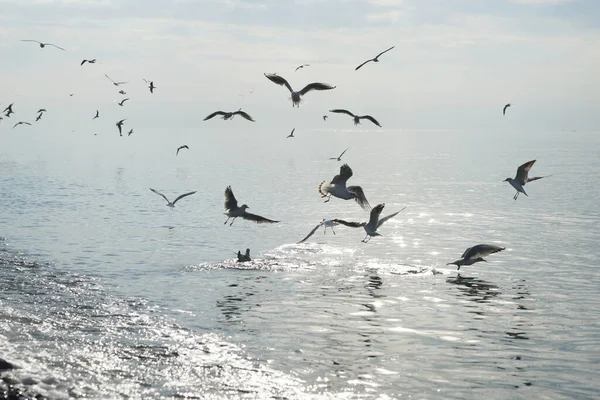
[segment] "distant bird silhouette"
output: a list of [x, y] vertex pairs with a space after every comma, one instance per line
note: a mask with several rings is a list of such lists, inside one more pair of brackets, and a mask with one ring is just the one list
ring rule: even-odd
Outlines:
[[303, 64], [299, 66], [294, 70], [296, 71], [305, 67], [307, 67], [311, 65], [309, 64]]
[[122, 95], [126, 95], [126, 92], [125, 91], [121, 89], [118, 93]]
[[93, 119], [99, 118], [99, 110], [97, 110], [95, 116], [94, 115]]
[[328, 158], [331, 160], [334, 160], [341, 161], [342, 156], [343, 156], [348, 149], [345, 150], [337, 157]]
[[134, 129], [132, 129], [134, 128], [130, 129], [129, 133], [128, 131], [128, 136], [129, 136], [134, 133]]
[[544, 178], [545, 176], [529, 178], [527, 174], [537, 160], [533, 160], [528, 162], [527, 162], [518, 167], [516, 175], [514, 179], [509, 177], [503, 181], [508, 182], [517, 190], [517, 192], [512, 199], [517, 200], [520, 193], [522, 193], [528, 196], [523, 187], [526, 183], [540, 179]]
[[43, 113], [48, 111], [44, 108], [42, 108], [38, 110], [37, 113]]
[[226, 212], [225, 213], [228, 217], [224, 224], [227, 224], [230, 218], [234, 218], [229, 225], [231, 226], [237, 217], [238, 217], [259, 223], [276, 223], [280, 221], [271, 220], [258, 215], [252, 214], [245, 211], [249, 208], [245, 203], [240, 208], [230, 186], [228, 186], [225, 191], [225, 202], [224, 204]]
[[35, 122], [39, 121], [42, 117], [43, 113], [39, 113], [39, 114], [35, 120]]
[[503, 108], [503, 115], [505, 115], [506, 109], [512, 106], [511, 105], [509, 102], [508, 104], [506, 104]]
[[151, 81], [148, 88], [149, 88], [150, 92], [153, 93], [153, 91], [156, 87], [154, 85], [153, 81]]
[[130, 99], [131, 98], [126, 98], [124, 99], [119, 102], [118, 103], [119, 106], [124, 106], [124, 103]]
[[318, 189], [323, 198], [327, 197], [326, 203], [330, 200], [332, 196], [345, 200], [354, 199], [360, 206], [362, 209], [367, 211], [371, 209], [363, 190], [360, 186], [346, 186], [348, 179], [352, 177], [353, 173], [351, 168], [347, 164], [343, 164], [340, 168], [340, 173], [337, 175], [328, 183], [324, 181], [319, 184]]
[[52, 46], [61, 50], [66, 51], [64, 48], [58, 46], [51, 43], [46, 43], [40, 42], [36, 40], [22, 40], [20, 41], [27, 42], [33, 42], [38, 43], [41, 48], [43, 48], [46, 46]]
[[105, 73], [105, 77], [106, 77], [114, 84], [112, 85], [119, 86], [120, 86], [120, 85], [128, 83], [129, 82], [117, 82], [115, 81], [106, 74]]
[[324, 115], [323, 118], [324, 121], [326, 121], [328, 117], [327, 115]]
[[448, 265], [456, 265], [458, 270], [460, 270], [460, 267], [464, 265], [471, 265], [477, 262], [487, 262], [483, 257], [506, 249], [505, 248], [493, 245], [484, 244], [480, 244], [469, 248], [465, 250], [460, 259], [450, 263], [445, 264]]
[[6, 107], [3, 111], [4, 112], [6, 117], [10, 117], [11, 114], [14, 114], [14, 112], [12, 108], [14, 104], [15, 103], [12, 103]]
[[127, 119], [123, 119], [119, 121], [116, 124], [116, 125], [118, 128], [120, 136], [122, 136], [122, 127], [124, 123], [124, 121]]
[[354, 120], [354, 124], [356, 125], [360, 124], [360, 120], [362, 119], [366, 119], [378, 126], [381, 127], [379, 123], [376, 119], [369, 115], [358, 116], [347, 110], [343, 109], [331, 109], [333, 110], [329, 110], [329, 112], [336, 113], [341, 113], [346, 114], [352, 116]]
[[168, 198], [162, 193], [152, 188], [150, 188], [151, 191], [159, 195], [164, 198], [167, 202], [166, 206], [173, 208], [175, 207], [175, 203], [181, 199], [185, 197], [196, 193], [196, 191], [186, 193], [179, 196], [172, 202], [170, 202]]
[[291, 132], [287, 137], [288, 138], [292, 138], [294, 137], [294, 133], [295, 129], [294, 127]]
[[250, 250], [251, 249], [247, 248], [245, 254], [242, 254], [241, 251], [238, 250], [237, 257], [237, 261], [240, 262], [246, 262], [251, 261], [250, 254]]
[[210, 119], [216, 116], [217, 115], [221, 115], [223, 120], [227, 120], [232, 119], [235, 115], [239, 115], [246, 119], [247, 120], [254, 122], [254, 119], [248, 114], [240, 109], [239, 110], [234, 112], [230, 112], [218, 111], [214, 112], [203, 119], [205, 121]]
[[337, 87], [326, 84], [322, 83], [311, 83], [305, 86], [302, 90], [298, 91], [294, 91], [288, 82], [282, 77], [276, 74], [268, 74], [264, 73], [265, 77], [266, 77], [273, 82], [281, 86], [285, 86], [289, 90], [291, 94], [292, 106], [297, 106], [298, 108], [301, 101], [301, 97], [307, 93], [312, 90], [319, 90], [317, 91], [330, 90]]
[[398, 211], [382, 218], [379, 217], [385, 205], [384, 203], [381, 204], [379, 204], [372, 209], [370, 213], [370, 218], [368, 223], [362, 222], [363, 223], [352, 222], [344, 221], [346, 220], [336, 219], [335, 221], [340, 224], [350, 227], [363, 227], [366, 233], [365, 238], [361, 241], [366, 244], [374, 236], [381, 236], [377, 231], [379, 227], [388, 220], [395, 216], [406, 208], [405, 207]]
[[31, 126], [31, 123], [22, 121], [18, 122], [13, 126], [13, 130], [16, 126], [21, 125], [27, 125]]
[[188, 149], [189, 151], [189, 147], [187, 145], [183, 145], [179, 147], [178, 146], [176, 153], [177, 156], [179, 152], [182, 149]]
[[96, 59], [93, 59], [89, 60], [85, 59], [81, 62], [80, 66], [83, 66], [86, 62], [90, 64], [92, 64], [96, 63]]
[[359, 69], [363, 66], [369, 62], [379, 62], [379, 60], [378, 58], [385, 53], [393, 49], [396, 46], [393, 46], [378, 54], [375, 58], [367, 60], [355, 68], [355, 71]]

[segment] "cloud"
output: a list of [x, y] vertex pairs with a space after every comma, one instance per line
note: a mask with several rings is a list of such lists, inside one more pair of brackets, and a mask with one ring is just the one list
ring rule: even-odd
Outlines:
[[370, 22], [395, 22], [400, 19], [402, 15], [402, 11], [398, 10], [392, 10], [385, 12], [368, 14], [365, 19]]

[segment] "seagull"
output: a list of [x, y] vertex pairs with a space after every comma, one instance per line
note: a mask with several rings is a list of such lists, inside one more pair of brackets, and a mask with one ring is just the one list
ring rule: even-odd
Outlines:
[[238, 111], [232, 112], [216, 111], [204, 118], [204, 121], [208, 120], [212, 118], [217, 115], [222, 115], [222, 119], [227, 120], [231, 119], [236, 115], [240, 115], [244, 118], [250, 121], [254, 122], [254, 119], [248, 114], [240, 109]]
[[236, 261], [241, 262], [246, 262], [251, 261], [250, 254], [250, 250], [251, 249], [247, 248], [245, 254], [242, 254], [241, 251], [238, 251], [237, 256], [238, 260]]
[[276, 74], [265, 74], [263, 75], [276, 84], [285, 86], [291, 92], [292, 106], [297, 106], [298, 108], [301, 101], [301, 96], [312, 90], [331, 90], [337, 87], [326, 84], [322, 83], [311, 83], [307, 85], [301, 90], [296, 92], [292, 88], [288, 82], [282, 77]]
[[299, 66], [295, 69], [295, 73], [298, 69], [302, 69], [302, 68], [310, 66], [310, 64], [303, 64]]
[[367, 119], [376, 125], [380, 127], [382, 126], [379, 123], [376, 119], [369, 115], [358, 116], [347, 110], [343, 109], [331, 109], [333, 110], [329, 110], [329, 112], [336, 113], [341, 113], [346, 114], [352, 116], [354, 120], [354, 124], [356, 125], [360, 124], [360, 119]]
[[26, 122], [22, 121], [18, 122], [13, 126], [13, 130], [16, 126], [21, 125], [22, 125], [22, 124], [31, 126], [31, 123]]
[[365, 237], [361, 242], [366, 243], [374, 236], [381, 236], [377, 231], [380, 226], [388, 220], [395, 216], [406, 208], [405, 207], [398, 211], [382, 218], [380, 218], [380, 214], [385, 206], [385, 203], [381, 203], [376, 206], [371, 210], [369, 222], [365, 223], [350, 222], [338, 219], [334, 220], [338, 223], [350, 227], [363, 227], [366, 233]]
[[286, 138], [292, 138], [294, 137], [294, 133], [295, 129], [294, 127], [291, 132]]
[[528, 196], [523, 187], [526, 183], [540, 179], [544, 178], [546, 176], [529, 178], [527, 174], [537, 160], [532, 160], [521, 165], [517, 170], [516, 175], [514, 179], [509, 177], [504, 180], [510, 183], [517, 191], [517, 192], [513, 198], [516, 201], [520, 193], [522, 193]]
[[238, 217], [259, 223], [276, 223], [280, 221], [277, 221], [268, 219], [261, 216], [245, 212], [248, 207], [245, 203], [240, 207], [238, 207], [236, 199], [230, 186], [228, 186], [225, 191], [225, 201], [224, 205], [227, 212], [223, 214], [228, 215], [228, 217], [224, 224], [227, 224], [230, 218], [234, 218], [229, 225], [231, 226], [237, 217]]
[[479, 261], [488, 262], [482, 258], [491, 254], [505, 250], [505, 248], [493, 245], [484, 244], [480, 244], [469, 248], [465, 250], [460, 259], [450, 263], [445, 264], [448, 265], [455, 265], [459, 268], [456, 269], [460, 271], [460, 267], [464, 265], [471, 265]]
[[42, 117], [43, 113], [39, 113], [39, 114], [36, 119], [35, 122], [39, 121]]
[[81, 62], [80, 66], [83, 66], [86, 62], [90, 64], [92, 64], [96, 63], [96, 59], [93, 59], [89, 60], [85, 59]]
[[129, 136], [134, 132], [133, 127], [132, 129], [130, 129], [129, 133], [128, 131], [128, 136]]
[[345, 150], [337, 157], [328, 158], [331, 160], [334, 160], [341, 161], [341, 157], [343, 156], [348, 149]]
[[121, 101], [119, 102], [118, 103], [119, 106], [124, 106], [124, 103], [131, 98], [126, 98]]
[[506, 104], [503, 108], [503, 115], [505, 115], [506, 109], [512, 106], [511, 105], [509, 102], [508, 104]]
[[171, 207], [169, 208], [174, 208], [176, 202], [181, 199], [185, 197], [196, 193], [196, 191], [191, 192], [183, 194], [179, 196], [172, 202], [170, 202], [166, 196], [160, 192], [152, 188], [150, 188], [151, 191], [159, 195], [164, 198], [167, 202], [166, 206]]
[[355, 68], [355, 71], [361, 68], [361, 67], [369, 62], [379, 62], [379, 60], [378, 58], [385, 53], [393, 49], [396, 46], [393, 46], [388, 49], [378, 54], [375, 58], [367, 60]]
[[4, 112], [6, 117], [11, 117], [9, 116], [15, 112], [12, 109], [12, 105], [13, 107], [14, 103], [12, 103], [6, 107], [3, 111]]
[[95, 116], [94, 115], [93, 119], [99, 118], [99, 110], [97, 110]]
[[149, 89], [152, 94], [153, 92], [153, 91], [156, 87], [154, 85], [153, 81], [150, 81], [149, 85]]
[[179, 152], [182, 149], [188, 149], [190, 148], [186, 145], [181, 145], [183, 146], [178, 147], [176, 153], [177, 156]]
[[299, 244], [304, 242], [309, 238], [322, 226], [324, 226], [324, 235], [326, 232], [327, 227], [331, 228], [332, 231], [335, 236], [335, 233], [334, 226], [338, 226], [339, 224], [336, 219], [331, 220], [323, 219], [322, 220], [318, 225], [317, 225], [309, 232], [305, 238], [298, 242], [296, 243]]
[[43, 108], [41, 109], [40, 109], [36, 112], [39, 113], [47, 112], [47, 110]]
[[323, 118], [324, 121], [326, 121], [328, 117], [327, 115], [324, 115]]
[[43, 43], [36, 40], [22, 40], [20, 41], [27, 42], [33, 42], [38, 43], [41, 48], [44, 48], [46, 45], [51, 46], [52, 46], [61, 50], [66, 51], [64, 48], [57, 46], [51, 43]]
[[123, 119], [119, 121], [116, 124], [117, 128], [118, 126], [120, 136], [122, 136], [122, 125], [125, 123], [123, 122], [127, 119]]
[[128, 83], [129, 82], [116, 82], [112, 79], [106, 74], [104, 75], [116, 86], [117, 86]]
[[126, 92], [125, 91], [121, 89], [118, 93], [122, 95], [126, 95]]
[[326, 181], [321, 182], [318, 187], [318, 191], [322, 196], [322, 198], [327, 197], [326, 203], [328, 202], [332, 196], [342, 199], [347, 200], [353, 199], [366, 211], [370, 210], [371, 208], [365, 196], [363, 189], [359, 186], [352, 186], [346, 187], [347, 180], [354, 174], [348, 164], [343, 164], [340, 168], [340, 173], [333, 178], [330, 183], [326, 183]]

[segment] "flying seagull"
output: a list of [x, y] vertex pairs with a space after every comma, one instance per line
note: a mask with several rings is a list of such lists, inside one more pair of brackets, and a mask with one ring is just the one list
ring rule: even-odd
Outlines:
[[122, 136], [122, 127], [124, 123], [124, 121], [127, 119], [123, 119], [119, 121], [116, 124], [116, 125], [118, 128], [120, 136]]
[[153, 91], [156, 87], [154, 85], [153, 81], [150, 81], [149, 86], [150, 87], [148, 87], [151, 93], [153, 93]]
[[322, 226], [324, 227], [324, 234], [325, 234], [328, 227], [332, 229], [332, 231], [335, 236], [335, 233], [334, 226], [338, 226], [339, 222], [335, 219], [332, 220], [322, 219], [322, 221], [311, 230], [306, 236], [306, 237], [296, 243], [299, 244], [304, 242], [309, 238]]
[[43, 113], [39, 113], [39, 114], [36, 119], [35, 122], [39, 121], [42, 117]]
[[310, 64], [303, 64], [299, 66], [294, 70], [297, 71], [298, 69], [302, 69], [302, 68], [310, 66]]
[[276, 223], [280, 221], [271, 220], [255, 214], [247, 213], [246, 211], [249, 207], [245, 204], [239, 207], [230, 185], [225, 189], [225, 207], [226, 213], [225, 213], [228, 217], [224, 224], [227, 224], [230, 218], [234, 218], [229, 225], [231, 226], [237, 217], [238, 217], [259, 223]]
[[327, 197], [326, 203], [328, 202], [332, 196], [342, 199], [347, 200], [353, 199], [366, 211], [370, 210], [371, 208], [365, 196], [363, 189], [359, 186], [346, 186], [347, 180], [354, 174], [348, 164], [343, 164], [340, 168], [340, 173], [333, 178], [330, 183], [326, 183], [326, 181], [321, 182], [318, 187], [318, 191], [322, 196], [322, 198]]
[[384, 203], [376, 205], [371, 211], [369, 222], [365, 223], [350, 222], [339, 219], [334, 220], [338, 223], [350, 227], [363, 227], [366, 233], [365, 237], [361, 242], [366, 243], [374, 236], [381, 236], [377, 231], [379, 227], [388, 220], [395, 216], [406, 208], [405, 207], [398, 211], [382, 218], [379, 217], [385, 205]]
[[295, 129], [294, 127], [291, 132], [286, 138], [292, 138], [294, 137], [294, 133]]
[[348, 149], [346, 149], [337, 157], [328, 158], [331, 160], [334, 160], [341, 161], [342, 156], [343, 156]]
[[164, 198], [167, 202], [166, 206], [171, 207], [169, 208], [174, 208], [176, 202], [185, 197], [193, 194], [197, 192], [195, 191], [183, 194], [179, 196], [172, 202], [170, 202], [168, 198], [163, 194], [152, 188], [150, 188], [151, 191], [159, 195]]
[[97, 110], [95, 116], [94, 115], [93, 119], [99, 118], [99, 110]]
[[33, 42], [38, 43], [41, 48], [43, 48], [48, 45], [48, 46], [52, 46], [61, 50], [66, 51], [64, 48], [57, 46], [51, 43], [43, 43], [36, 40], [22, 40], [20, 41], [27, 42]]
[[116, 86], [117, 86], [128, 83], [129, 82], [116, 82], [112, 79], [106, 74], [104, 75]]
[[326, 121], [328, 117], [327, 115], [324, 115], [323, 118], [324, 121]]
[[521, 165], [518, 169], [516, 175], [514, 179], [509, 177], [504, 180], [510, 183], [517, 191], [513, 198], [516, 201], [520, 193], [522, 193], [528, 196], [523, 187], [526, 183], [540, 179], [544, 178], [546, 176], [529, 178], [527, 174], [537, 160], [532, 160]]
[[396, 46], [393, 46], [388, 49], [378, 54], [375, 58], [367, 60], [355, 68], [355, 71], [361, 68], [361, 67], [369, 62], [379, 62], [379, 60], [378, 58], [385, 53], [393, 49]]
[[506, 104], [503, 108], [503, 115], [505, 115], [506, 109], [512, 106], [511, 105], [509, 102], [508, 104]]
[[96, 63], [96, 59], [93, 59], [89, 60], [85, 59], [81, 62], [80, 66], [83, 66], [86, 62], [90, 64], [92, 64]]
[[376, 119], [369, 115], [358, 116], [347, 110], [343, 109], [331, 109], [333, 110], [329, 110], [329, 112], [336, 113], [340, 113], [350, 115], [354, 120], [354, 124], [356, 125], [360, 124], [360, 120], [362, 119], [366, 119], [378, 126], [381, 127], [379, 123]]
[[482, 258], [491, 254], [505, 250], [505, 248], [493, 245], [484, 244], [480, 244], [469, 248], [465, 250], [460, 259], [450, 263], [445, 264], [448, 265], [455, 265], [459, 268], [456, 269], [460, 271], [460, 267], [464, 265], [471, 265], [479, 261], [488, 262]]
[[284, 86], [291, 92], [292, 106], [297, 106], [298, 108], [301, 101], [301, 96], [312, 90], [318, 90], [318, 91], [334, 89], [337, 86], [332, 86], [327, 84], [321, 83], [311, 83], [307, 85], [301, 90], [296, 92], [292, 88], [288, 82], [282, 77], [276, 74], [265, 74], [263, 75], [276, 84]]
[[16, 126], [21, 125], [27, 125], [31, 126], [31, 123], [22, 121], [18, 122], [13, 126], [13, 130]]
[[37, 113], [43, 113], [48, 111], [44, 108], [42, 108], [38, 110]]
[[251, 249], [247, 248], [245, 254], [242, 254], [241, 251], [238, 250], [237, 256], [238, 262], [246, 262], [251, 261], [250, 254], [250, 250]]
[[128, 135], [129, 137], [132, 133], [133, 135], [134, 130], [132, 129], [134, 128], [130, 129], [129, 133], [128, 131]]
[[232, 119], [235, 115], [239, 115], [248, 120], [254, 122], [254, 119], [248, 114], [240, 109], [238, 111], [232, 112], [216, 111], [204, 118], [204, 121], [208, 120], [216, 116], [217, 115], [222, 115], [222, 119], [227, 120]]
[[119, 102], [118, 103], [119, 106], [124, 106], [124, 103], [130, 99], [131, 98], [126, 98], [124, 99]]
[[11, 117], [9, 116], [15, 112], [12, 109], [12, 105], [13, 107], [14, 103], [12, 103], [6, 107], [3, 111], [4, 112], [6, 117]]
[[121, 89], [118, 93], [122, 95], [126, 95], [126, 92], [125, 91]]
[[179, 147], [178, 146], [176, 153], [177, 156], [179, 152], [182, 149], [188, 149], [189, 151], [189, 147], [187, 145], [183, 145]]

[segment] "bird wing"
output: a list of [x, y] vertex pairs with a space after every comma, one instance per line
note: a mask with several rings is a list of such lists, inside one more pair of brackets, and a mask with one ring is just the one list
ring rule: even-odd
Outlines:
[[128, 98], [123, 99], [119, 104], [122, 105], [128, 100], [130, 99]]
[[203, 119], [205, 121], [210, 119], [217, 115], [225, 115], [226, 113], [222, 111], [217, 111], [215, 112], [214, 112]]
[[506, 110], [509, 106], [510, 108], [510, 104], [511, 103], [507, 104], [503, 107], [503, 115], [505, 115]]
[[393, 46], [384, 51], [378, 54], [375, 58], [376, 59], [377, 59], [383, 54], [393, 49], [396, 46]]
[[549, 174], [548, 176], [544, 176], [536, 177], [528, 178], [527, 182], [529, 182], [537, 180], [550, 176]]
[[516, 178], [514, 178], [522, 184], [520, 185], [524, 185], [527, 181], [528, 183], [528, 173], [536, 161], [537, 160], [534, 160], [527, 162], [520, 166], [517, 171]]
[[377, 120], [371, 116], [369, 115], [363, 115], [365, 116], [360, 116], [357, 118], [362, 119], [366, 119], [370, 121], [376, 125], [380, 127], [382, 127], [381, 126]]
[[356, 116], [353, 113], [347, 110], [343, 109], [331, 109], [333, 110], [329, 110], [329, 112], [336, 113], [341, 113], [346, 114], [353, 117]]
[[168, 203], [170, 203], [169, 199], [163, 194], [160, 192], [152, 188], [150, 188], [151, 191], [159, 195], [165, 199]]
[[82, 60], [81, 65], [80, 63], [81, 66], [86, 62], [89, 60], [84, 60], [86, 59]]
[[356, 195], [355, 201], [360, 205], [363, 210], [367, 211], [371, 210], [371, 207], [367, 200], [363, 190], [360, 186], [350, 186], [346, 188], [348, 189], [348, 190]]
[[313, 229], [306, 235], [307, 236], [300, 241], [296, 243], [298, 244], [302, 243], [304, 242], [314, 234], [323, 224], [323, 222], [321, 222], [313, 228]]
[[311, 83], [307, 85], [301, 90], [299, 91], [300, 95], [303, 95], [312, 90], [316, 90], [320, 91], [325, 90], [330, 90], [335, 88], [337, 86], [332, 86], [327, 84], [315, 82], [316, 83]]
[[472, 259], [486, 256], [503, 250], [506, 248], [493, 245], [484, 244], [480, 244], [467, 249], [463, 254], [462, 258], [466, 260], [468, 259]]
[[225, 191], [225, 201], [224, 205], [226, 210], [236, 209], [238, 207], [237, 205], [237, 201], [230, 186], [228, 186]]
[[276, 223], [280, 221], [271, 220], [261, 216], [245, 212], [241, 217], [248, 220], [254, 221], [258, 223]]
[[276, 74], [265, 74], [267, 73], [263, 74], [270, 80], [275, 83], [279, 85], [283, 85], [288, 88], [289, 92], [293, 92], [293, 90], [287, 81], [282, 77]]
[[370, 217], [369, 221], [367, 225], [370, 225], [373, 230], [375, 230], [379, 225], [379, 218], [382, 211], [386, 204], [382, 203], [377, 205], [373, 208], [372, 209], [370, 213]]
[[20, 41], [27, 42], [33, 42], [41, 44], [42, 43], [36, 40], [22, 40]]
[[195, 191], [191, 192], [189, 192], [181, 195], [176, 198], [173, 202], [172, 204], [174, 204], [179, 200], [185, 197], [193, 194], [197, 192]]
[[345, 153], [348, 149], [347, 149], [343, 151], [338, 158], [341, 158]]
[[45, 45], [47, 45], [52, 46], [61, 50], [66, 51], [65, 49], [59, 46], [55, 45], [51, 43], [45, 43]]
[[106, 73], [105, 76], [106, 77], [112, 82], [115, 83], [115, 81], [110, 78]]
[[362, 222], [357, 222], [347, 221], [339, 219], [333, 219], [332, 221], [343, 225], [348, 227], [357, 228], [362, 227], [366, 225], [366, 223]]
[[239, 111], [239, 110], [235, 112], [234, 111], [233, 115], [238, 114], [244, 118], [248, 120], [253, 122], [255, 121], [250, 115], [243, 111]]
[[395, 216], [399, 213], [403, 211], [406, 207], [405, 207], [400, 210], [396, 212], [379, 219], [379, 221], [377, 225], [377, 227], [379, 227], [385, 223], [388, 220]]
[[355, 71], [359, 69], [367, 63], [373, 61], [373, 59], [370, 59], [366, 61], [361, 64], [355, 68]]
[[345, 185], [347, 181], [353, 174], [352, 169], [347, 165], [349, 164], [343, 164], [340, 168], [340, 173], [334, 177], [330, 183], [333, 184], [341, 184]]

